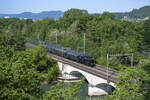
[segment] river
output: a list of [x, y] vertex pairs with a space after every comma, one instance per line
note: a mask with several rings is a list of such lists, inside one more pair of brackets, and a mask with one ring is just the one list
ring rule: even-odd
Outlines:
[[[96, 100], [94, 99], [98, 100], [96, 99], [101, 98], [100, 100], [101, 100], [105, 97], [104, 96], [90, 97], [88, 95], [88, 83], [85, 81], [82, 85], [79, 91], [78, 99], [81, 100], [87, 100], [88, 97], [88, 100]], [[46, 91], [48, 91], [52, 85], [50, 84], [46, 84], [48, 85], [43, 85], [42, 88], [43, 89]], [[75, 84], [77, 83], [73, 83], [71, 84]]]

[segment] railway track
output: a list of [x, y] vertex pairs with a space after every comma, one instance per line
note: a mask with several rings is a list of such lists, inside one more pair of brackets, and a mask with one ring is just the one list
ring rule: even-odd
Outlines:
[[[83, 64], [78, 63], [74, 61], [61, 57], [50, 53], [47, 53], [49, 57], [50, 55], [52, 58], [65, 64], [67, 64], [79, 69], [87, 72], [94, 75], [105, 79], [109, 81], [109, 82], [113, 82], [116, 83], [117, 81], [117, 77], [119, 74], [119, 73], [109, 68], [109, 69], [103, 67], [99, 65], [97, 65], [94, 67], [89, 67]], [[34, 45], [30, 44], [26, 44], [26, 47], [29, 48], [35, 49], [37, 47]]]
[[108, 81], [115, 82], [117, 82], [116, 77], [117, 79], [117, 75], [113, 75], [112, 72], [105, 73], [107, 72], [103, 70], [105, 69], [101, 70], [95, 67], [89, 67], [85, 65], [72, 61], [68, 59], [66, 59], [62, 57], [52, 54], [48, 53], [48, 55], [52, 57], [52, 58], [65, 64], [67, 64], [79, 69], [87, 72], [96, 76], [101, 77], [107, 80], [108, 78]]
[[107, 70], [107, 68], [96, 64], [95, 69], [97, 69], [105, 72], [112, 73], [114, 75], [118, 76], [119, 74], [120, 73], [114, 70], [109, 68]]

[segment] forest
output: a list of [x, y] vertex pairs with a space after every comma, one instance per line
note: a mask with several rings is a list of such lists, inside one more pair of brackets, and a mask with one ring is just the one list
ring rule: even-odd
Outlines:
[[[57, 20], [46, 18], [42, 20], [38, 20], [24, 19], [21, 20], [17, 18], [0, 19], [0, 78], [0, 100], [36, 100], [38, 97], [42, 100], [75, 100], [75, 98], [68, 98], [70, 97], [76, 97], [77, 89], [72, 86], [66, 90], [66, 94], [62, 94], [60, 88], [62, 84], [57, 84], [54, 88], [55, 90], [51, 90], [45, 93], [41, 90], [40, 86], [41, 82], [45, 81], [51, 82], [56, 79], [59, 73], [57, 62], [52, 59], [46, 55], [46, 49], [40, 45], [36, 50], [32, 50], [25, 47], [25, 43], [32, 41], [43, 41], [47, 43], [51, 43], [56, 44], [56, 33], [58, 38], [58, 44], [64, 47], [68, 47], [74, 50], [83, 51], [82, 46], [83, 48], [83, 38], [84, 32], [86, 37], [85, 43], [86, 42], [85, 48], [86, 52], [90, 53], [94, 57], [96, 64], [106, 67], [106, 54], [129, 54], [133, 53], [134, 58], [133, 63], [133, 68], [130, 67], [131, 62], [131, 58], [126, 56], [120, 57], [112, 57], [110, 61], [109, 67], [115, 70], [119, 71], [123, 73], [118, 79], [117, 86], [117, 90], [110, 95], [106, 96], [106, 100], [147, 100], [147, 97], [150, 97], [150, 90], [149, 86], [150, 80], [150, 42], [150, 19], [142, 22], [130, 22], [117, 19], [115, 17], [112, 13], [104, 12], [101, 17], [99, 14], [89, 14], [86, 10], [74, 9], [70, 9], [64, 13], [64, 16]], [[79, 88], [81, 82], [75, 87]], [[53, 95], [58, 92], [56, 96]]]
[[116, 17], [121, 19], [125, 16], [129, 17], [128, 18], [128, 19], [132, 19], [133, 21], [139, 19], [143, 19], [150, 16], [149, 10], [150, 12], [150, 6], [145, 6], [143, 7], [142, 7], [138, 9], [133, 9], [132, 11], [128, 12], [124, 12], [120, 13], [122, 12], [118, 13], [113, 13], [117, 16]]

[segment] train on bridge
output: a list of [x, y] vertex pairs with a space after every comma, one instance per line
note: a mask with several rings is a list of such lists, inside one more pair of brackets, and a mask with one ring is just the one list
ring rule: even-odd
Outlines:
[[40, 45], [44, 45], [44, 47], [46, 47], [49, 53], [50, 53], [63, 57], [77, 62], [88, 66], [93, 67], [95, 66], [95, 62], [92, 56], [93, 55], [88, 54], [90, 53], [84, 52], [80, 52], [73, 50], [72, 50], [69, 48], [63, 48], [63, 47], [59, 45], [55, 45], [53, 44], [47, 43], [40, 41], [35, 41], [31, 43], [37, 45], [38, 45], [42, 44]]

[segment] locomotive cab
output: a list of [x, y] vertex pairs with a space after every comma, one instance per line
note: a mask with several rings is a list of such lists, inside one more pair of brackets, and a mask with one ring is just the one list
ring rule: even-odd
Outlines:
[[88, 66], [93, 67], [95, 66], [95, 63], [93, 58], [90, 54], [86, 53], [82, 53], [81, 55], [80, 53], [79, 60], [80, 58], [80, 63], [84, 64]]

